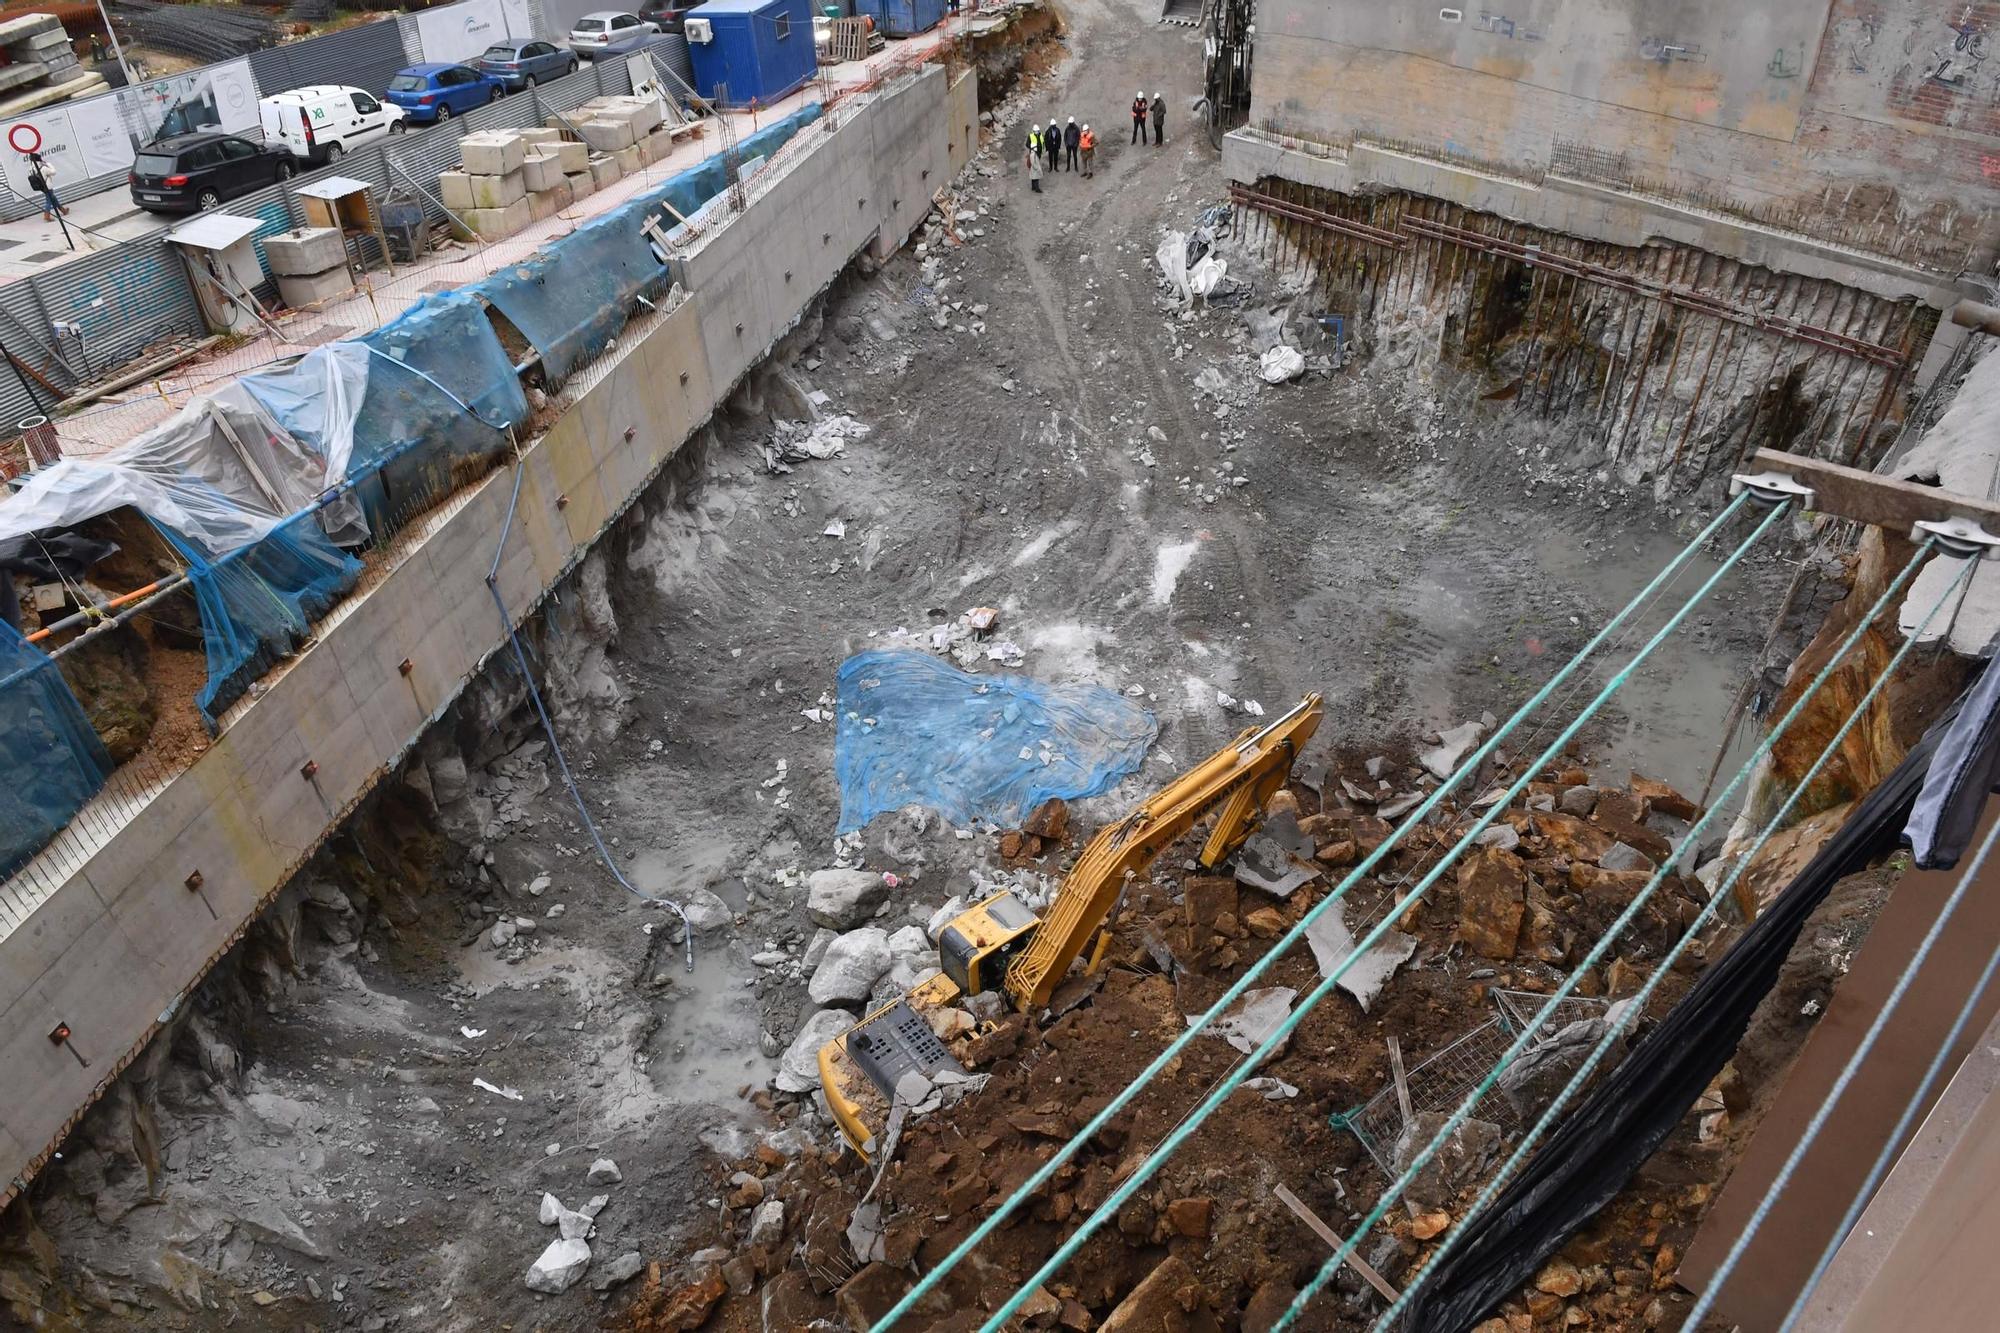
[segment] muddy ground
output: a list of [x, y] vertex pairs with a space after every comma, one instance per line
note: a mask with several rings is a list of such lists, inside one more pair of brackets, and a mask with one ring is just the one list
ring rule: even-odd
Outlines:
[[[1073, 0], [1063, 59], [1000, 108], [986, 149], [957, 189], [957, 237], [848, 277], [587, 564], [538, 639], [572, 762], [620, 870], [645, 894], [720, 897], [687, 973], [666, 912], [637, 903], [600, 865], [509, 673], [498, 670], [423, 748], [423, 760], [342, 835], [77, 1138], [12, 1222], [2, 1287], [17, 1318], [52, 1328], [585, 1328], [616, 1312], [628, 1286], [593, 1294], [595, 1279], [658, 1261], [671, 1280], [689, 1254], [741, 1233], [747, 1186], [728, 1177], [757, 1148], [803, 1172], [834, 1141], [805, 1098], [771, 1098], [766, 1085], [805, 1013], [803, 877], [843, 856], [901, 878], [881, 925], [920, 923], [997, 857], [994, 835], [884, 820], [859, 845], [838, 845], [832, 726], [811, 719], [846, 656], [978, 605], [995, 606], [1029, 676], [1141, 691], [1161, 733], [1141, 773], [1074, 812], [1086, 832], [1243, 728], [1248, 700], [1274, 712], [1313, 690], [1329, 701], [1309, 762], [1411, 752], [1428, 732], [1519, 705], [1712, 511], [1655, 504], [1546, 452], [1543, 425], [1509, 420], [1450, 380], [1413, 380], [1386, 334], [1372, 356], [1277, 387], [1256, 379], [1255, 338], [1289, 304], [1284, 280], [1228, 249], [1249, 301], [1185, 315], [1172, 308], [1149, 263], [1164, 229], [1185, 227], [1224, 190], [1217, 157], [1187, 123], [1200, 69], [1200, 38], [1126, 2]], [[1792, 570], [1774, 546], [1732, 573], [1585, 737], [1576, 759], [1615, 785], [1634, 769], [1696, 792], [1721, 741], [1722, 717]], [[535, 1217], [544, 1190], [573, 1210], [601, 1193], [590, 1273], [559, 1297], [526, 1291], [521, 1276], [554, 1234]], [[764, 464], [774, 416], [800, 416], [809, 394], [870, 428], [835, 457], [772, 476]], [[1095, 179], [1058, 172], [1031, 195], [1019, 164], [1020, 123], [1077, 115], [1101, 132]], [[1304, 1115], [1282, 1131], [1302, 1174], [1329, 1181], [1359, 1149]], [[1382, 1062], [1323, 1033], [1322, 1102], [1360, 1094]], [[1128, 147], [1124, 106], [1138, 86], [1168, 93], [1168, 143]], [[754, 1301], [732, 1299], [718, 1319], [755, 1327]], [[1658, 609], [1621, 642], [1627, 655], [1664, 617]], [[1801, 601], [1801, 622], [1816, 623], [1831, 587]], [[596, 1159], [616, 1160], [620, 1182], [592, 1184]], [[1715, 567], [1707, 556], [1675, 586], [1682, 595]]]

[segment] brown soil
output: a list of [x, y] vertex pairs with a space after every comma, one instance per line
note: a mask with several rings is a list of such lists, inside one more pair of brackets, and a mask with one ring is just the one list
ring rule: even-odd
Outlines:
[[[1647, 878], [1602, 876], [1562, 855], [1564, 844], [1602, 849], [1627, 815], [1649, 816], [1644, 798], [1604, 793], [1602, 815], [1558, 830], [1564, 816], [1510, 810], [1505, 821], [1522, 831], [1519, 849], [1485, 853], [1528, 886], [1521, 925], [1479, 957], [1466, 947], [1468, 907], [1450, 873], [1400, 923], [1420, 944], [1366, 1014], [1343, 992], [1318, 1005], [1263, 1073], [1298, 1088], [1297, 1097], [1269, 1100], [1257, 1089], [1239, 1089], [1054, 1280], [1029, 1327], [1097, 1327], [1167, 1259], [1179, 1260], [1193, 1276], [1195, 1299], [1223, 1329], [1256, 1328], [1317, 1270], [1329, 1251], [1273, 1194], [1282, 1184], [1344, 1234], [1378, 1199], [1387, 1177], [1339, 1120], [1390, 1084], [1389, 1035], [1412, 1067], [1495, 1015], [1494, 988], [1549, 993]], [[1046, 1027], [1011, 1013], [953, 1044], [965, 1064], [994, 1078], [975, 1096], [910, 1124], [877, 1192], [886, 1222], [884, 1263], [862, 1266], [842, 1234], [872, 1177], [852, 1153], [773, 1169], [754, 1161], [733, 1164], [765, 1178], [760, 1196], [787, 1202], [785, 1244], [749, 1252], [741, 1243], [748, 1213], [729, 1210], [734, 1272], [671, 1275], [650, 1287], [614, 1327], [759, 1329], [759, 1302], [778, 1298], [793, 1315], [865, 1320], [871, 1297], [907, 1289], [906, 1271], [927, 1271], [1146, 1066], [1201, 1011], [1342, 875], [1331, 866], [1326, 877], [1281, 903], [1230, 881], [1162, 873], [1129, 893], [1106, 973], [1060, 991]], [[1195, 1041], [1011, 1223], [947, 1279], [937, 1310], [904, 1323], [910, 1329], [976, 1328], [1231, 1070], [1239, 1055], [1222, 1040]], [[1570, 1248], [1584, 1276], [1572, 1302], [1537, 1292], [1535, 1314], [1559, 1323], [1572, 1304], [1593, 1327], [1644, 1327], [1721, 1165], [1717, 1145], [1696, 1144], [1693, 1129]], [[1698, 910], [1697, 888], [1670, 877], [1613, 952], [1620, 991], [1633, 991]], [[1347, 863], [1387, 835], [1387, 825], [1358, 804], [1337, 799], [1300, 820], [1326, 862]], [[1410, 1234], [1411, 1213], [1399, 1205], [1360, 1249], [1394, 1283], [1427, 1249]], [[1419, 831], [1380, 867], [1383, 881], [1419, 878], [1471, 820], [1460, 811], [1448, 826]], [[1347, 1273], [1319, 1300], [1308, 1327], [1366, 1327], [1382, 1304]], [[1309, 952], [1282, 957], [1260, 983], [1308, 992], [1320, 979]], [[1378, 879], [1351, 892], [1348, 912], [1358, 935], [1391, 900]], [[715, 1324], [678, 1324], [725, 1288], [748, 1293], [759, 1275], [774, 1296], [723, 1297]], [[1685, 975], [1664, 982], [1652, 1007], [1660, 1014], [1687, 989]], [[1547, 773], [1532, 794], [1551, 797], [1584, 776]], [[1314, 812], [1320, 796], [1297, 787], [1278, 801]], [[1191, 866], [1200, 833], [1158, 863]], [[1357, 787], [1375, 788], [1358, 761], [1340, 768]], [[1461, 1210], [1481, 1181], [1467, 1180], [1450, 1210]], [[1410, 790], [1415, 774], [1390, 769], [1396, 790]], [[1592, 973], [1583, 993], [1603, 994], [1605, 973]], [[1160, 970], [1163, 945], [1179, 975]]]

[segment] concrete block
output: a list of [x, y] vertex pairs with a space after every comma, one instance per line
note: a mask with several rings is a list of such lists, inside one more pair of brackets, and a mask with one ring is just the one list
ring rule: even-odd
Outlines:
[[614, 156], [600, 154], [589, 157], [589, 169], [597, 188], [601, 189], [621, 178], [624, 173], [622, 166]]
[[524, 195], [502, 208], [475, 208], [464, 214], [464, 220], [481, 238], [489, 240], [502, 238], [518, 231], [529, 224], [533, 216], [530, 204]]
[[595, 150], [605, 152], [615, 152], [632, 146], [637, 139], [629, 121], [618, 119], [591, 119], [578, 124], [577, 128], [585, 143]]
[[488, 175], [473, 175], [469, 177], [472, 207], [480, 209], [502, 209], [523, 198], [527, 191], [524, 169], [517, 169], [504, 176]]
[[60, 32], [62, 28], [61, 21], [50, 14], [32, 13], [0, 23], [0, 45], [9, 45], [26, 40], [38, 34], [49, 32]]
[[541, 221], [553, 216], [562, 209], [570, 206], [574, 200], [567, 179], [558, 177], [558, 183], [551, 188], [528, 195], [533, 220]]
[[663, 122], [664, 114], [656, 99], [636, 96], [621, 96], [610, 99], [614, 117], [628, 119], [633, 126], [635, 137], [647, 134]]
[[528, 192], [536, 194], [550, 190], [562, 181], [564, 177], [559, 158], [553, 154], [538, 153], [525, 158], [521, 174]]
[[530, 153], [538, 146], [544, 146], [561, 142], [561, 132], [559, 128], [552, 127], [533, 127], [517, 129], [513, 132], [521, 136]]
[[281, 274], [276, 277], [281, 297], [288, 306], [301, 308], [345, 293], [353, 289], [352, 275], [344, 265], [320, 273], [300, 275]]
[[570, 189], [573, 201], [579, 201], [588, 197], [599, 189], [591, 171], [585, 171], [567, 175], [565, 179]]
[[646, 165], [642, 150], [636, 144], [616, 150], [612, 155], [622, 174], [628, 175], [637, 173]]
[[461, 153], [464, 170], [472, 175], [504, 176], [521, 168], [527, 149], [526, 142], [517, 131], [503, 131], [490, 131], [467, 135], [461, 141]]
[[656, 130], [638, 141], [643, 160], [649, 165], [661, 161], [671, 153], [673, 146], [672, 136], [663, 130]]
[[262, 239], [269, 270], [275, 275], [300, 276], [320, 274], [332, 269], [345, 267], [346, 257], [342, 234], [338, 228], [323, 227], [302, 229]]
[[561, 164], [561, 170], [566, 175], [572, 175], [589, 170], [590, 148], [585, 142], [565, 141], [554, 145], [554, 150]]
[[448, 171], [441, 174], [439, 179], [441, 200], [445, 207], [460, 212], [475, 207], [471, 186], [471, 176], [461, 171]]

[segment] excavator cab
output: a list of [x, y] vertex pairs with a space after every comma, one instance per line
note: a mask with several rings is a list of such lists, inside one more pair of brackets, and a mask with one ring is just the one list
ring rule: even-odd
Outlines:
[[965, 910], [940, 932], [939, 941], [939, 966], [965, 996], [1000, 989], [1008, 967], [1017, 954], [1027, 946], [1041, 921], [1035, 914], [1012, 893], [1003, 891]]

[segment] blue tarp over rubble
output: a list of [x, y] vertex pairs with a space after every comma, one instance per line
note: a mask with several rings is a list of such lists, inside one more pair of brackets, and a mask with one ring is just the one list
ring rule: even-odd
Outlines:
[[847, 659], [838, 672], [835, 765], [841, 792], [840, 832], [856, 831], [878, 815], [914, 804], [934, 809], [953, 824], [1017, 825], [1042, 801], [1052, 796], [1072, 799], [1102, 794], [1139, 768], [1159, 729], [1153, 715], [1116, 692], [1093, 685], [1056, 685], [1017, 675], [972, 675], [922, 651], [868, 651]]

